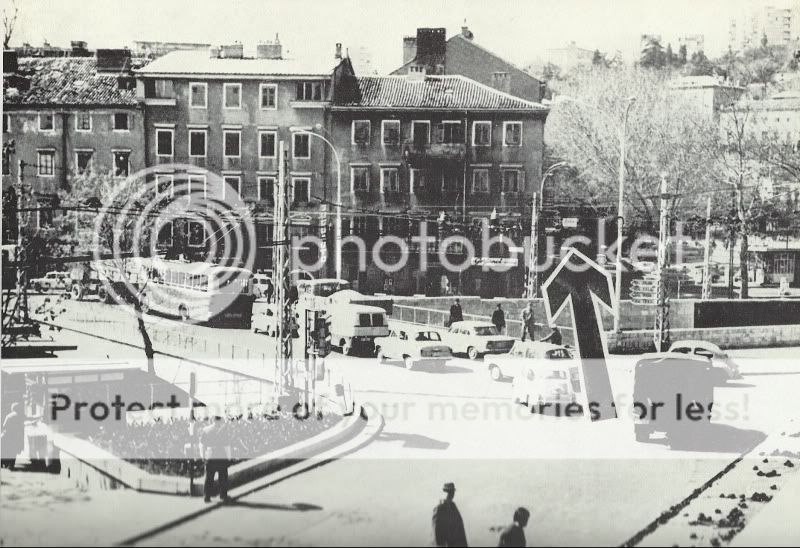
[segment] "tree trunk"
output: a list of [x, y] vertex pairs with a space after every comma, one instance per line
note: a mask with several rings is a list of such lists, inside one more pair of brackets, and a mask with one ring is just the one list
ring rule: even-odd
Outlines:
[[137, 320], [137, 327], [142, 338], [144, 350], [147, 360], [147, 368], [148, 374], [155, 375], [154, 364], [154, 357], [155, 353], [153, 347], [152, 342], [150, 338], [143, 318], [143, 314], [140, 301], [138, 297], [134, 297], [133, 304]]
[[745, 225], [743, 226], [741, 235], [740, 254], [741, 287], [740, 295], [740, 299], [749, 299], [749, 252], [748, 231]]

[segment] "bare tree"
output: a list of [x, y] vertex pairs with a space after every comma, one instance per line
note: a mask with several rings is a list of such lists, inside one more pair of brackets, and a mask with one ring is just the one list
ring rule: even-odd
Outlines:
[[4, 49], [9, 49], [10, 41], [13, 35], [18, 17], [19, 11], [15, 0], [11, 0], [10, 5], [3, 9], [2, 15], [4, 27]]
[[718, 132], [710, 115], [698, 111], [695, 105], [668, 88], [668, 73], [634, 68], [610, 69], [595, 67], [558, 84], [556, 92], [568, 96], [560, 101], [557, 95], [546, 126], [545, 141], [555, 157], [568, 162], [575, 168], [578, 177], [585, 180], [591, 197], [599, 203], [616, 204], [621, 146], [620, 137], [628, 97], [635, 97], [636, 101], [630, 111], [626, 132], [625, 193], [627, 225], [634, 221], [651, 232], [658, 227], [661, 175], [666, 173], [673, 195], [672, 210], [685, 216], [702, 209], [705, 198], [699, 191], [706, 189], [710, 167], [707, 157], [707, 148], [718, 140]]

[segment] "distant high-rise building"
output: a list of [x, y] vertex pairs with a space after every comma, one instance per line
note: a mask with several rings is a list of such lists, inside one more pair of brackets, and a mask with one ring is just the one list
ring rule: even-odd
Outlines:
[[686, 46], [687, 55], [690, 59], [693, 54], [706, 50], [704, 42], [705, 38], [703, 34], [695, 34], [691, 35], [682, 36], [679, 40], [679, 45]]
[[800, 22], [800, 1], [795, 0], [795, 6], [790, 8], [778, 7], [751, 2], [747, 8], [733, 14], [730, 21], [729, 34], [729, 46], [735, 50], [741, 50], [759, 46], [765, 36], [769, 45], [786, 45], [799, 34]]

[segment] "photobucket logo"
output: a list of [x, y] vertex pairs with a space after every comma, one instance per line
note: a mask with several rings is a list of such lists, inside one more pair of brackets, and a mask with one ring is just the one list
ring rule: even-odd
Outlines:
[[113, 181], [100, 198], [102, 204], [94, 224], [94, 257], [84, 283], [97, 284], [100, 300], [118, 303], [133, 311], [135, 302], [140, 303], [143, 311], [152, 311], [194, 322], [208, 321], [223, 313], [248, 291], [257, 248], [254, 224], [250, 209], [241, 199], [241, 179], [228, 181], [210, 172], [191, 165], [163, 164]]
[[[548, 272], [558, 264], [564, 250], [575, 247], [584, 250], [591, 255], [591, 248], [595, 247], [594, 255], [600, 263], [616, 263], [620, 242], [613, 241], [606, 245], [606, 219], [599, 219], [595, 240], [581, 233], [564, 236], [547, 235], [537, 246], [532, 254], [530, 235], [517, 242], [506, 234], [494, 232], [486, 222], [477, 238], [460, 234], [440, 235], [437, 231], [429, 232], [429, 223], [420, 223], [419, 234], [411, 236], [383, 235], [377, 238], [366, 238], [360, 235], [349, 235], [343, 238], [336, 254], [347, 248], [349, 257], [354, 258], [358, 271], [365, 272], [371, 263], [388, 274], [400, 272], [415, 258], [413, 267], [423, 272], [429, 271], [432, 257], [437, 267], [456, 274], [474, 266], [490, 272], [506, 272], [518, 266], [531, 267], [531, 257], [534, 256], [533, 269], [539, 273]], [[292, 237], [293, 266], [312, 273], [324, 268], [326, 240], [312, 233], [299, 237]], [[632, 263], [655, 263], [658, 256], [659, 240], [657, 236], [643, 234], [637, 236], [628, 247], [627, 259]], [[687, 242], [693, 241], [683, 233], [683, 223], [676, 223], [676, 232], [667, 239], [672, 262], [683, 265]], [[585, 270], [591, 266], [570, 263], [567, 267], [575, 270]]]

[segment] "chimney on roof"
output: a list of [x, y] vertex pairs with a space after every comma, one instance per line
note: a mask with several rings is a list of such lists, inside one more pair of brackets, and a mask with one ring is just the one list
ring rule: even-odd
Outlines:
[[417, 51], [417, 40], [416, 36], [406, 36], [403, 40], [403, 63], [404, 65], [411, 61], [415, 59]]
[[336, 43], [335, 50], [335, 60], [341, 60], [342, 58], [342, 44], [340, 43]]
[[279, 40], [279, 36], [276, 32], [275, 40], [262, 42], [257, 45], [257, 58], [262, 59], [282, 59], [282, 46]]
[[232, 44], [222, 45], [220, 48], [220, 56], [223, 58], [242, 59], [244, 55], [242, 43], [237, 41]]
[[16, 73], [18, 69], [18, 55], [16, 50], [4, 50], [3, 55], [3, 71], [5, 74]]
[[466, 23], [466, 18], [461, 28], [461, 35], [465, 38], [469, 40], [473, 39], [474, 35], [469, 29]]
[[71, 55], [74, 57], [82, 57], [89, 56], [89, 54], [86, 41], [77, 40], [75, 41], [71, 41]]
[[492, 72], [492, 87], [502, 92], [506, 93], [510, 93], [510, 77], [508, 72]]

